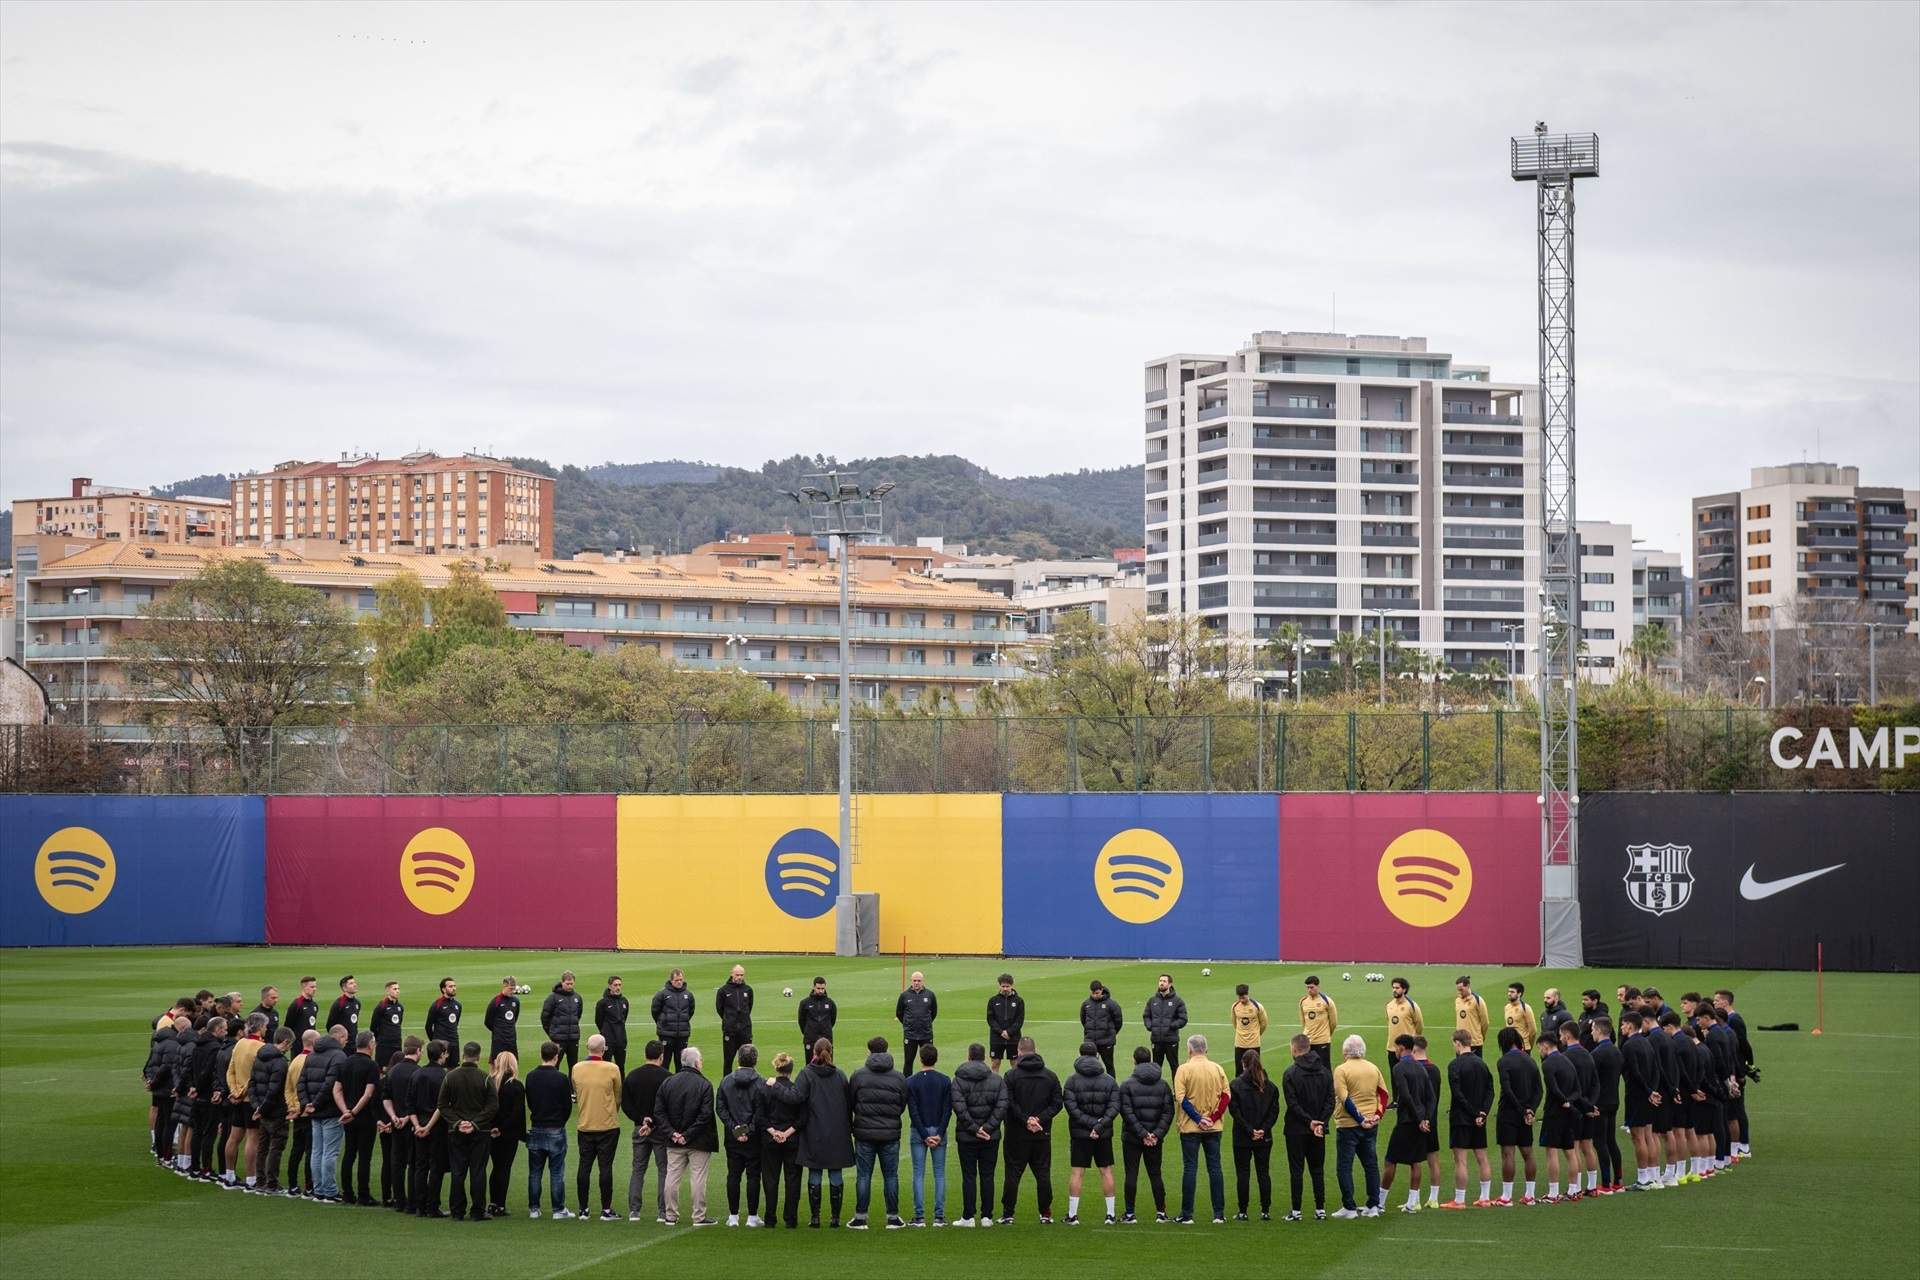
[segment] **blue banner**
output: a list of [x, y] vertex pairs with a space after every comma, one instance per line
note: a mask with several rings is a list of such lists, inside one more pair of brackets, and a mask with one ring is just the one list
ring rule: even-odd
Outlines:
[[1279, 958], [1278, 803], [1273, 795], [1008, 794], [1003, 800], [1003, 949], [1009, 955], [1181, 959], [1275, 960]]
[[259, 943], [264, 941], [265, 853], [265, 802], [258, 796], [158, 796], [0, 795], [0, 946]]

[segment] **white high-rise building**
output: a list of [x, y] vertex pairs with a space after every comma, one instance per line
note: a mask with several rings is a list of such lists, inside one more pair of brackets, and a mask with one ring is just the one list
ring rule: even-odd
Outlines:
[[1636, 665], [1628, 650], [1640, 629], [1653, 623], [1664, 627], [1672, 643], [1671, 652], [1660, 664], [1664, 670], [1678, 670], [1684, 590], [1680, 553], [1636, 547], [1631, 525], [1583, 520], [1577, 522], [1580, 556], [1581, 638], [1584, 650], [1579, 659], [1584, 675], [1594, 683], [1609, 684]]
[[1145, 364], [1147, 612], [1196, 613], [1210, 626], [1259, 639], [1289, 621], [1323, 644], [1342, 631], [1371, 634], [1381, 613], [1404, 644], [1437, 654], [1457, 670], [1508, 660], [1510, 644], [1517, 673], [1531, 672], [1539, 619], [1539, 423], [1536, 385], [1493, 382], [1486, 367], [1457, 364], [1418, 337], [1261, 332], [1233, 355], [1179, 354]]

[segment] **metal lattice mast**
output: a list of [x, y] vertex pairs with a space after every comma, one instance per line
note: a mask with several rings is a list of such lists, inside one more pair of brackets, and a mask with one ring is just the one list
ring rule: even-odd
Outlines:
[[1538, 318], [1541, 439], [1540, 464], [1541, 597], [1539, 682], [1542, 854], [1546, 866], [1574, 866], [1578, 855], [1578, 769], [1577, 700], [1580, 629], [1578, 533], [1576, 529], [1574, 179], [1598, 176], [1596, 134], [1550, 134], [1542, 121], [1531, 135], [1511, 139], [1511, 167], [1513, 180], [1535, 183], [1537, 198]]

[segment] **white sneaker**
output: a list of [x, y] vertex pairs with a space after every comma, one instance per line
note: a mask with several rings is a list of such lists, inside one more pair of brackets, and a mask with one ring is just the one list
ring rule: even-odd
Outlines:
[[981, 1228], [990, 1228], [994, 1225], [994, 1221], [991, 1216], [983, 1215], [978, 1220], [978, 1226]]
[[541, 1211], [537, 1208], [529, 1210], [529, 1218], [533, 1220], [539, 1220], [541, 1217]]
[[1331, 1217], [1340, 1220], [1349, 1220], [1358, 1218], [1362, 1216], [1361, 1212], [1350, 1209], [1343, 1208], [1332, 1213]]
[[573, 1218], [575, 1215], [569, 1210], [565, 1208], [560, 1208], [553, 1211], [552, 1216], [553, 1220], [564, 1220]]
[[760, 1228], [764, 1226], [764, 1219], [759, 1215], [749, 1215], [746, 1221], [747, 1228]]
[[740, 1221], [738, 1214], [729, 1214], [726, 1220], [726, 1225], [731, 1228], [738, 1228]]
[[1376, 1218], [1381, 1216], [1382, 1210], [1378, 1207], [1371, 1207], [1360, 1211], [1361, 1218]]
[[972, 1219], [960, 1218], [951, 1223], [954, 1227], [963, 1228], [973, 1228], [976, 1222]]

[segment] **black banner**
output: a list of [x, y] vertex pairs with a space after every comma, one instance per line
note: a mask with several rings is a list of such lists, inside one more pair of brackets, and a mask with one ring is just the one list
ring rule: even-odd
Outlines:
[[1583, 797], [1579, 843], [1583, 947], [1587, 964], [1597, 967], [1690, 967], [1724, 969], [1811, 969], [1817, 943], [1823, 945], [1825, 966], [1836, 970], [1913, 971], [1920, 965], [1920, 793], [1595, 793]]

